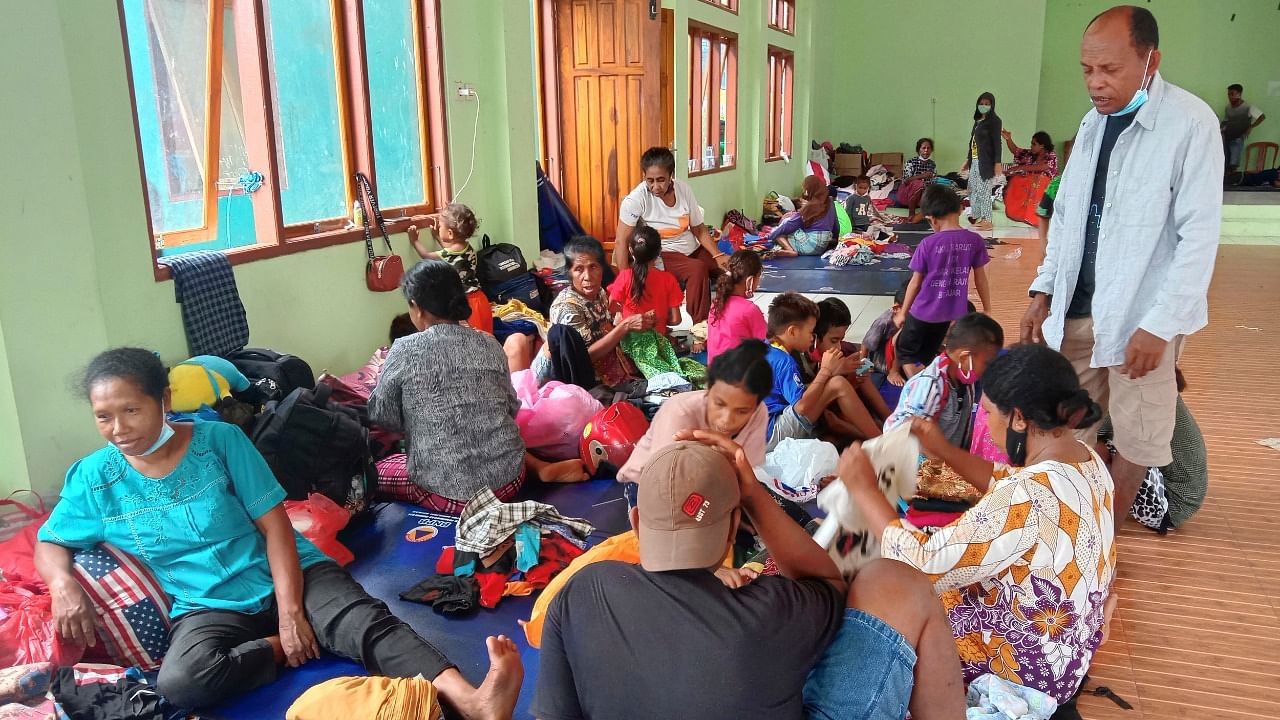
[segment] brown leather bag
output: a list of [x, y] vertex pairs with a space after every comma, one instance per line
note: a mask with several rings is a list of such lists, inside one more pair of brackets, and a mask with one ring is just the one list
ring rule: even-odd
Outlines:
[[[367, 253], [366, 274], [366, 283], [369, 290], [377, 292], [396, 291], [399, 287], [404, 270], [402, 258], [396, 254], [390, 242], [386, 227], [369, 180], [363, 173], [357, 172], [355, 176], [364, 217], [363, 230]], [[388, 255], [376, 255], [369, 226], [371, 220], [376, 222], [387, 249]]]

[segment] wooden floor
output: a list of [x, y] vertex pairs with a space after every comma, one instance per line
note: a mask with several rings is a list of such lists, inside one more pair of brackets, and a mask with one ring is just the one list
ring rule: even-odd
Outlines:
[[[1089, 696], [1079, 704], [1084, 718], [1136, 720], [1162, 718], [1280, 719], [1280, 471], [1280, 453], [1255, 441], [1280, 434], [1280, 247], [1223, 246], [1219, 254], [1210, 294], [1210, 326], [1188, 340], [1181, 362], [1189, 386], [1184, 396], [1207, 439], [1210, 479], [1208, 498], [1202, 510], [1184, 527], [1162, 537], [1130, 520], [1120, 530], [1117, 590], [1119, 602], [1111, 638], [1096, 654], [1088, 688], [1106, 685], [1135, 708], [1125, 712], [1109, 699]], [[991, 274], [995, 316], [1013, 334], [1026, 304], [1026, 289], [1040, 258], [1037, 240], [1013, 240], [992, 250]]]

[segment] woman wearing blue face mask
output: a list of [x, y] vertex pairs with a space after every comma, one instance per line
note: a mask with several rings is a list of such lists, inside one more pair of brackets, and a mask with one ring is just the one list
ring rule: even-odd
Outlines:
[[85, 645], [95, 645], [95, 610], [71, 572], [73, 551], [107, 541], [146, 564], [173, 603], [169, 646], [159, 671], [158, 690], [171, 702], [186, 709], [206, 708], [273, 681], [281, 664], [297, 666], [319, 656], [321, 649], [362, 663], [374, 675], [428, 678], [446, 701], [467, 717], [498, 704], [509, 716], [520, 684], [518, 651], [505, 637], [487, 639], [492, 667], [482, 687], [473, 688], [443, 654], [389, 612], [387, 605], [368, 595], [349, 574], [294, 531], [282, 503], [286, 494], [261, 455], [238, 427], [220, 422], [168, 423], [163, 415], [171, 397], [166, 370], [155, 354], [140, 348], [119, 348], [102, 353], [90, 363], [82, 383], [106, 446], [75, 463], [68, 473], [59, 502], [39, 532], [34, 564], [50, 588], [55, 627], [61, 637]]
[[1001, 142], [1002, 122], [996, 111], [994, 94], [985, 91], [978, 98], [973, 116], [974, 123], [969, 144], [969, 150], [963, 169], [969, 171], [968, 185], [970, 204], [970, 222], [974, 224], [976, 230], [992, 230], [992, 187], [994, 179], [1003, 173], [1003, 165], [1001, 161]]
[[911, 427], [926, 454], [942, 461], [984, 493], [980, 501], [953, 522], [929, 536], [902, 522], [876, 486], [874, 476], [856, 478], [852, 499], [868, 519], [871, 535], [882, 538], [883, 557], [908, 564], [928, 575], [941, 598], [960, 651], [966, 683], [988, 672], [1047, 694], [1062, 704], [1077, 691], [1101, 642], [1106, 605], [1115, 574], [1112, 503], [1114, 485], [1106, 465], [1090, 447], [1074, 438], [1072, 430], [1098, 421], [1101, 409], [1081, 387], [1069, 360], [1043, 345], [1018, 345], [990, 363], [983, 377], [982, 407], [986, 408], [992, 440], [1012, 460], [1010, 465], [987, 462], [950, 443], [936, 423], [915, 419]]

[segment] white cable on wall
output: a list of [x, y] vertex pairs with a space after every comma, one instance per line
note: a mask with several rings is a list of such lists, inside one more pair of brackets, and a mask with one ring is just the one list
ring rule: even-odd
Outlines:
[[476, 146], [478, 135], [478, 122], [481, 110], [478, 92], [473, 88], [469, 89], [471, 96], [475, 98], [476, 102], [476, 107], [475, 120], [473, 126], [473, 138], [471, 146], [471, 151], [470, 166], [468, 174], [461, 186], [453, 196], [453, 201], [457, 201], [458, 197], [464, 192], [472, 177], [475, 168]]

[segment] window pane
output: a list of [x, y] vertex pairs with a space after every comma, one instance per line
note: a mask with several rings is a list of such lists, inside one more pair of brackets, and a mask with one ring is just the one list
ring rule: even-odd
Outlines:
[[282, 221], [286, 225], [346, 216], [345, 167], [340, 128], [336, 60], [333, 41], [332, 9], [329, 0], [270, 0], [266, 14], [270, 77], [275, 121], [279, 129], [276, 152], [279, 168]]
[[729, 75], [729, 50], [727, 42], [721, 41], [719, 45], [719, 66], [722, 73], [718, 83], [719, 89], [718, 96], [719, 110], [718, 114], [719, 142], [718, 147], [721, 167], [733, 164], [733, 146], [729, 143], [728, 130], [729, 116], [728, 89], [730, 80]]
[[701, 87], [702, 106], [698, 117], [702, 128], [702, 169], [707, 170], [716, 168], [714, 143], [717, 142], [711, 123], [712, 92], [711, 83], [711, 42], [709, 38], [701, 37], [699, 41], [700, 45], [702, 74]]
[[415, 45], [411, 0], [364, 0], [364, 14], [369, 95], [379, 202], [384, 208], [423, 204], [426, 199], [424, 183], [420, 106], [417, 76], [417, 51]]
[[204, 164], [206, 141], [208, 6], [206, 0], [126, 0], [124, 7], [129, 50], [135, 87], [136, 111], [154, 233], [159, 234], [202, 227], [204, 223]]

